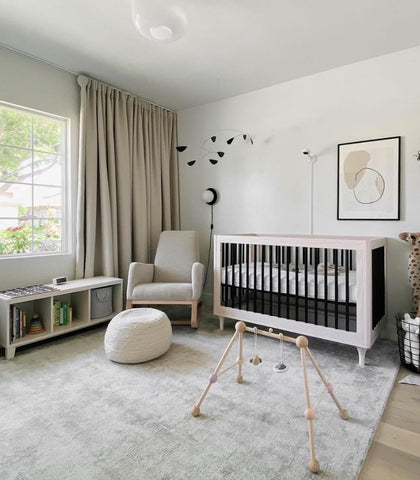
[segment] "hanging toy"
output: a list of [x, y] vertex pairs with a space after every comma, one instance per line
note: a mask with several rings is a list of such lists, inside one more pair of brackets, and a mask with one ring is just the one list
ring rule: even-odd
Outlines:
[[262, 360], [257, 354], [257, 334], [258, 330], [257, 327], [255, 327], [253, 328], [254, 336], [254, 354], [253, 358], [250, 359], [250, 364], [251, 362], [254, 366], [258, 366], [262, 361]]
[[282, 373], [288, 370], [288, 366], [284, 364], [283, 359], [283, 347], [284, 337], [283, 333], [279, 333], [280, 345], [280, 362], [272, 368], [277, 373]]

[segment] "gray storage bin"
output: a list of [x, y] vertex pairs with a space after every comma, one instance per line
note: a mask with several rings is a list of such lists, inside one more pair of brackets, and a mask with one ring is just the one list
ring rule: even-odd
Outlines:
[[107, 316], [111, 314], [113, 310], [112, 304], [112, 300], [113, 286], [106, 286], [108, 287], [97, 288], [91, 290], [91, 314], [90, 318], [95, 319]]

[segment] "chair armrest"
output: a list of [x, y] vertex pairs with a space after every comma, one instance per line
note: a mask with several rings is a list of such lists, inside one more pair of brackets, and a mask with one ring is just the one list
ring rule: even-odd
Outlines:
[[195, 262], [192, 266], [192, 300], [199, 300], [201, 296], [203, 286], [204, 276], [204, 271], [205, 269], [203, 264], [199, 262]]
[[132, 299], [132, 294], [134, 289], [136, 285], [140, 284], [149, 283], [153, 282], [154, 270], [154, 265], [137, 262], [132, 262], [129, 267], [127, 283], [127, 300]]

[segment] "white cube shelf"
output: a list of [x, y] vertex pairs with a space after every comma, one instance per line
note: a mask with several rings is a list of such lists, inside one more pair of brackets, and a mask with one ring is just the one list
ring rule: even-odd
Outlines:
[[[52, 291], [13, 298], [0, 297], [0, 345], [5, 348], [5, 356], [7, 360], [14, 357], [16, 348], [73, 331], [111, 320], [118, 313], [122, 311], [122, 293], [123, 281], [119, 278], [101, 276], [69, 281], [62, 285], [47, 285], [57, 289]], [[12, 340], [10, 315], [13, 305], [25, 311], [27, 320], [27, 326], [29, 327], [30, 319], [34, 313], [38, 314], [42, 322], [44, 329], [41, 333], [28, 334]], [[91, 319], [91, 291], [95, 289], [112, 286], [112, 313], [104, 317]], [[67, 303], [72, 306], [72, 322], [65, 325], [56, 325], [54, 305], [56, 301]]]

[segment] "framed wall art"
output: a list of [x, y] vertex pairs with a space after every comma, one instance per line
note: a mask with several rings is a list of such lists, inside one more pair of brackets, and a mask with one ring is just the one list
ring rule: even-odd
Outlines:
[[400, 216], [400, 152], [401, 136], [338, 144], [338, 177], [337, 200], [337, 220], [399, 220]]

